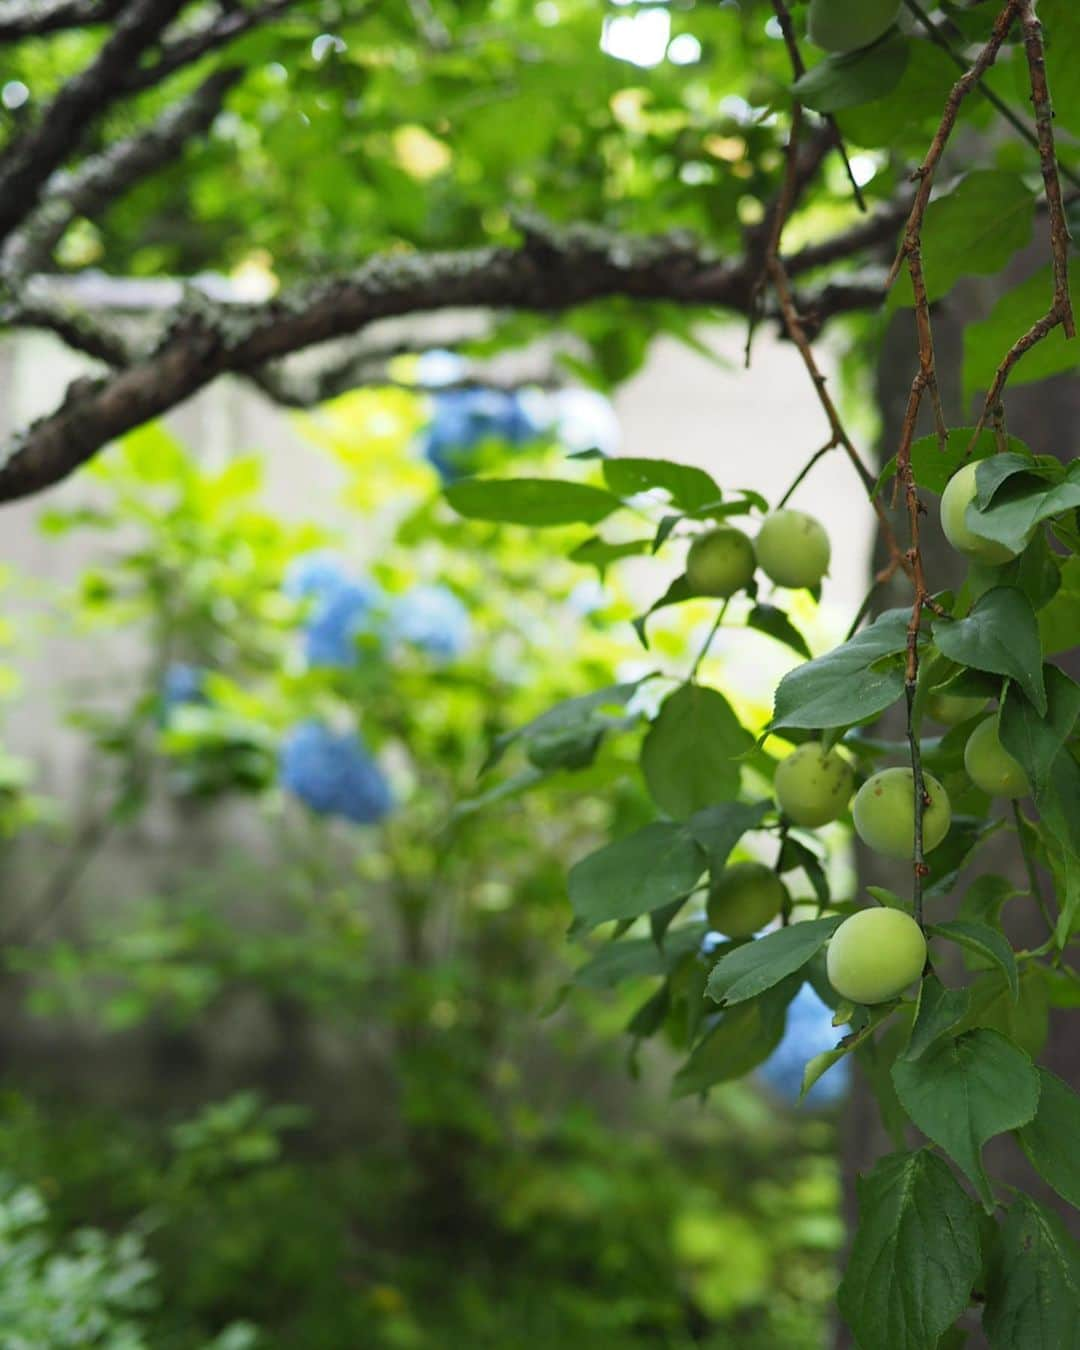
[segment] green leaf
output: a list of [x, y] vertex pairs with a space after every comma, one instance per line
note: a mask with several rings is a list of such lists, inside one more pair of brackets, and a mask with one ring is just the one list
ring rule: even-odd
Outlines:
[[1047, 35], [1046, 48], [1046, 72], [1049, 86], [1052, 91], [1053, 111], [1057, 126], [1067, 128], [1075, 137], [1080, 137], [1080, 92], [1075, 77], [1080, 65], [1080, 28], [1073, 0], [1040, 0], [1039, 16]]
[[772, 801], [765, 800], [751, 804], [736, 802], [721, 803], [697, 812], [685, 824], [691, 835], [705, 852], [710, 872], [715, 875], [722, 869], [731, 851], [744, 833], [758, 827], [766, 814], [775, 809]]
[[691, 600], [700, 598], [691, 589], [685, 574], [681, 574], [672, 581], [664, 595], [652, 604], [646, 612], [633, 620], [632, 624], [643, 646], [648, 650], [648, 642], [646, 629], [647, 621], [653, 614], [662, 609]]
[[1005, 819], [956, 815], [953, 819], [944, 841], [930, 853], [927, 859], [928, 872], [924, 884], [924, 892], [927, 896], [946, 895], [954, 888], [957, 877], [979, 844], [1002, 828]]
[[611, 564], [627, 557], [648, 554], [652, 549], [652, 539], [639, 539], [616, 543], [607, 541], [597, 535], [579, 545], [568, 555], [571, 561], [595, 567], [601, 580], [605, 577], [608, 568]]
[[[966, 174], [950, 192], [931, 201], [926, 210], [922, 230], [922, 254], [928, 300], [932, 302], [943, 297], [963, 275], [997, 273], [1031, 238], [1035, 200], [1022, 175], [990, 168]], [[905, 268], [890, 295], [890, 307], [915, 305], [910, 277]]]
[[894, 1153], [881, 1159], [867, 1178], [858, 1181], [859, 1222], [838, 1296], [839, 1310], [864, 1350], [936, 1350], [940, 1338], [967, 1308], [981, 1262], [977, 1209], [946, 1163], [928, 1149], [910, 1153]]
[[843, 921], [842, 915], [796, 923], [770, 932], [735, 949], [722, 957], [711, 972], [707, 988], [708, 995], [716, 1002], [730, 1006], [754, 997], [803, 968], [824, 945]]
[[1080, 557], [1072, 556], [1061, 562], [1059, 589], [1046, 606], [1038, 612], [1038, 621], [1043, 653], [1048, 657], [1080, 645]]
[[999, 586], [983, 593], [967, 618], [953, 621], [939, 620], [934, 625], [934, 643], [945, 656], [959, 664], [1015, 679], [1038, 710], [1044, 714], [1047, 706], [1037, 622], [1030, 601], [1016, 588]]
[[967, 989], [947, 989], [933, 973], [925, 975], [921, 982], [915, 1019], [908, 1044], [903, 1054], [903, 1059], [916, 1060], [936, 1041], [955, 1027], [967, 1013], [969, 1005], [969, 995]]
[[1048, 705], [1044, 713], [1039, 712], [1017, 686], [1011, 683], [1007, 686], [1000, 714], [999, 735], [1003, 745], [1022, 765], [1033, 787], [1036, 800], [1040, 800], [1048, 783], [1053, 765], [1066, 742], [1071, 736], [1080, 712], [1080, 687], [1055, 665], [1044, 666], [1044, 681]]
[[568, 889], [575, 916], [580, 926], [590, 928], [609, 920], [634, 918], [672, 902], [693, 890], [705, 868], [704, 853], [685, 827], [667, 822], [653, 822], [632, 833], [611, 843], [575, 864], [568, 874]]
[[870, 1009], [865, 1025], [845, 1035], [835, 1047], [812, 1057], [805, 1065], [800, 1092], [800, 1102], [821, 1077], [838, 1062], [858, 1049], [860, 1045], [870, 1037], [881, 1022], [893, 1014], [894, 1008], [890, 1003]]
[[650, 795], [661, 809], [676, 818], [683, 819], [712, 804], [737, 797], [741, 780], [740, 758], [754, 745], [754, 737], [742, 727], [726, 698], [719, 691], [693, 682], [682, 686], [665, 700], [642, 745], [641, 766]]
[[884, 659], [906, 651], [909, 611], [898, 609], [888, 611], [842, 645], [786, 674], [777, 687], [771, 729], [790, 728], [813, 729], [848, 726], [870, 719], [895, 702], [903, 693], [904, 677], [901, 663]]
[[1034, 963], [1027, 963], [1020, 977], [1018, 999], [1014, 997], [1005, 977], [996, 967], [981, 974], [968, 987], [970, 1005], [968, 1012], [956, 1029], [958, 1034], [981, 1026], [1000, 1033], [1034, 1059], [1044, 1048], [1049, 1029], [1049, 997], [1044, 968]]
[[998, 965], [1004, 974], [1014, 999], [1019, 999], [1019, 982], [1014, 952], [1003, 933], [983, 923], [957, 919], [930, 926], [927, 931], [933, 935], [953, 942]]
[[499, 479], [465, 478], [445, 488], [446, 501], [461, 515], [473, 519], [503, 522], [536, 527], [562, 526], [579, 523], [596, 524], [622, 505], [620, 500], [605, 490], [581, 483], [546, 479]]
[[609, 488], [620, 497], [636, 495], [654, 489], [661, 489], [667, 492], [673, 504], [684, 511], [692, 513], [721, 500], [722, 492], [711, 476], [700, 468], [662, 459], [620, 457], [606, 459], [603, 463], [603, 473]]
[[998, 1033], [981, 1027], [958, 1037], [941, 1039], [916, 1060], [900, 1059], [893, 1066], [892, 1077], [901, 1105], [918, 1128], [948, 1153], [972, 1181], [989, 1212], [995, 1202], [981, 1160], [982, 1146], [993, 1136], [1027, 1123], [1035, 1115], [1039, 1089], [1038, 1075], [1028, 1056]]
[[1080, 1096], [1066, 1083], [1044, 1068], [1039, 1068], [1041, 1087], [1036, 1117], [1018, 1131], [1019, 1142], [1032, 1164], [1046, 1182], [1064, 1199], [1075, 1208], [1080, 1209], [1080, 1149], [1076, 1146], [1080, 1140]]
[[1025, 1196], [1019, 1196], [1009, 1210], [1000, 1233], [983, 1316], [983, 1326], [993, 1350], [1080, 1350], [1080, 1250], [1058, 1216]]
[[479, 773], [484, 774], [499, 762], [509, 747], [519, 740], [549, 746], [554, 739], [592, 734], [605, 729], [614, 719], [605, 714], [605, 709], [624, 708], [643, 683], [654, 676], [648, 675], [642, 679], [609, 686], [559, 703], [522, 726], [505, 733], [495, 739]]
[[768, 1058], [784, 1034], [787, 1006], [799, 986], [796, 980], [785, 985], [774, 987], [762, 996], [723, 1013], [716, 1024], [697, 1045], [690, 1057], [674, 1076], [671, 1095], [678, 1098], [701, 1092], [718, 1083], [741, 1078]]
[[830, 113], [876, 100], [896, 86], [903, 74], [908, 60], [909, 45], [900, 35], [892, 34], [873, 45], [851, 53], [828, 56], [794, 83], [793, 94], [806, 106], [822, 113]]
[[[972, 447], [975, 427], [956, 427], [948, 432], [945, 450], [941, 449], [936, 433], [917, 438], [912, 444], [911, 453], [912, 468], [917, 485], [940, 495], [957, 469], [967, 462], [982, 460], [997, 453], [997, 443], [993, 432], [983, 429]], [[895, 455], [884, 468], [879, 481], [883, 485], [895, 476]], [[1024, 450], [1023, 443], [1014, 437], [1009, 437], [1010, 448]], [[972, 446], [970, 455], [967, 449]]]
[[572, 981], [584, 987], [599, 989], [613, 988], [629, 978], [666, 975], [682, 957], [698, 949], [706, 929], [705, 923], [694, 923], [672, 930], [660, 946], [651, 938], [627, 939], [605, 942], [592, 958], [574, 972]]
[[[980, 464], [976, 475], [980, 498], [968, 505], [965, 514], [966, 523], [979, 534], [1002, 543], [1017, 553], [1023, 550], [1036, 526], [1047, 520], [1080, 506], [1080, 461], [1071, 464], [1061, 482], [1049, 482], [1026, 467], [992, 490], [996, 482], [994, 475], [984, 480], [984, 475], [998, 466], [998, 458]], [[987, 506], [982, 505], [984, 481], [992, 498]]]
[[747, 626], [765, 634], [784, 644], [808, 660], [813, 658], [805, 639], [792, 623], [784, 611], [775, 606], [767, 604], [755, 604], [746, 621]]
[[956, 79], [957, 70], [944, 52], [927, 42], [910, 43], [908, 63], [898, 84], [889, 91], [881, 91], [874, 100], [843, 112], [838, 119], [841, 131], [847, 141], [860, 146], [878, 148], [919, 135], [920, 122], [931, 121], [936, 125], [949, 92]]
[[[1053, 292], [1052, 272], [1049, 264], [1023, 282], [1004, 291], [985, 320], [965, 325], [963, 337], [963, 397], [966, 405], [977, 392], [990, 388], [998, 364], [1014, 342], [1031, 328], [1049, 309]], [[1009, 377], [1010, 387], [1033, 382], [1076, 367], [1080, 362], [1080, 342], [1066, 340], [1060, 325], [1032, 348], [1015, 366]], [[1070, 278], [1070, 293], [1074, 307], [1080, 309], [1080, 281]]]

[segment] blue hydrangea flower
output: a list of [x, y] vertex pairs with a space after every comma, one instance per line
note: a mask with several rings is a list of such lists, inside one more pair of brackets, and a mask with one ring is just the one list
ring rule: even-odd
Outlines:
[[499, 441], [516, 448], [538, 438], [546, 423], [533, 391], [513, 392], [480, 388], [439, 390], [433, 397], [433, 415], [420, 440], [421, 451], [444, 480], [449, 481], [469, 471], [475, 460], [474, 451], [487, 442]]
[[295, 599], [306, 599], [323, 596], [350, 582], [350, 577], [346, 562], [341, 556], [328, 550], [315, 550], [293, 559], [286, 571], [283, 586], [286, 595]]
[[282, 745], [279, 761], [281, 784], [317, 813], [340, 816], [359, 824], [375, 823], [388, 814], [394, 805], [391, 789], [380, 767], [357, 735], [335, 733], [319, 722], [305, 722], [294, 728]]
[[305, 653], [308, 664], [313, 668], [346, 667], [355, 663], [357, 656], [356, 640], [360, 634], [378, 632], [378, 604], [381, 594], [373, 585], [357, 582], [347, 582], [318, 600], [305, 628]]
[[[831, 1026], [832, 1012], [809, 984], [804, 984], [789, 1005], [785, 1031], [780, 1043], [758, 1071], [759, 1078], [782, 1100], [792, 1105], [798, 1102], [806, 1062], [816, 1055], [834, 1048], [844, 1034], [844, 1030]], [[839, 1102], [847, 1093], [850, 1081], [850, 1063], [846, 1058], [830, 1068], [812, 1087], [803, 1101], [810, 1106], [827, 1107]]]
[[446, 349], [431, 349], [418, 357], [416, 372], [417, 381], [420, 385], [430, 388], [436, 388], [458, 382], [464, 379], [468, 366], [467, 361], [457, 353]]
[[348, 667], [356, 662], [356, 638], [363, 633], [378, 633], [383, 599], [380, 589], [370, 583], [358, 581], [351, 577], [340, 557], [324, 550], [304, 555], [293, 562], [286, 573], [283, 590], [294, 598], [314, 601], [305, 626], [305, 653], [308, 664], [314, 668]]
[[206, 703], [205, 682], [206, 672], [203, 668], [189, 663], [175, 662], [169, 665], [164, 673], [161, 688], [161, 697], [166, 709], [179, 705]]
[[460, 599], [443, 585], [420, 585], [396, 600], [390, 615], [390, 631], [393, 638], [418, 647], [435, 657], [449, 659], [459, 656], [468, 648], [472, 639], [472, 627], [468, 611]]

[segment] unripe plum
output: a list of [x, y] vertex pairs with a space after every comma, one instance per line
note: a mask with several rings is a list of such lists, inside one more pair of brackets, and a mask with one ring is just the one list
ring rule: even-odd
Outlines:
[[975, 499], [977, 462], [969, 462], [956, 472], [946, 485], [940, 504], [940, 517], [942, 529], [949, 543], [960, 553], [987, 565], [1002, 565], [1018, 555], [1002, 543], [981, 536], [966, 523], [965, 515], [968, 505]]
[[889, 1001], [900, 994], [919, 977], [925, 965], [927, 950], [925, 937], [914, 919], [901, 910], [882, 907], [862, 910], [846, 919], [837, 929], [827, 947], [826, 966], [829, 981], [838, 995], [855, 1003], [874, 1004]]
[[778, 585], [793, 588], [812, 588], [819, 583], [827, 571], [830, 558], [830, 540], [822, 525], [813, 517], [795, 510], [782, 509], [769, 516], [764, 522], [755, 541], [755, 550], [758, 564], [768, 577]]
[[785, 886], [773, 870], [759, 862], [741, 862], [726, 867], [712, 883], [707, 900], [707, 915], [710, 927], [730, 937], [745, 937], [753, 934], [773, 920], [781, 911], [789, 897]]
[[[856, 832], [866, 845], [884, 856], [900, 860], [912, 858], [914, 843], [914, 798], [913, 773], [910, 768], [895, 767], [876, 772], [859, 789], [851, 808]], [[929, 803], [923, 806], [923, 852], [927, 853], [938, 846], [945, 838], [951, 822], [951, 805], [943, 785], [930, 774], [924, 773], [923, 778]]]
[[984, 709], [988, 701], [987, 696], [971, 696], [950, 694], [946, 692], [939, 691], [931, 694], [928, 699], [927, 710], [934, 719], [947, 726], [957, 725], [972, 718]]
[[899, 0], [811, 0], [808, 17], [808, 33], [811, 41], [824, 50], [841, 53], [848, 52], [867, 45], [879, 38], [896, 20], [900, 9]]
[[989, 795], [1015, 799], [1027, 796], [1031, 791], [1031, 785], [1023, 766], [1005, 749], [999, 738], [996, 716], [992, 715], [977, 725], [968, 739], [964, 751], [964, 765], [969, 776], [976, 786]]
[[782, 813], [798, 826], [814, 828], [837, 819], [845, 810], [854, 786], [854, 773], [848, 761], [835, 749], [825, 752], [820, 742], [807, 742], [798, 748], [777, 766], [773, 783], [776, 799]]
[[686, 575], [690, 590], [697, 595], [727, 598], [749, 585], [755, 569], [754, 548], [748, 536], [731, 526], [720, 526], [696, 536], [687, 556]]

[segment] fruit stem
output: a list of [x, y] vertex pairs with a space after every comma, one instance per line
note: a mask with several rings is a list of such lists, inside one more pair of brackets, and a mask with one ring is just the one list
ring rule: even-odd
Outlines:
[[913, 778], [914, 824], [913, 868], [913, 900], [914, 916], [920, 928], [924, 927], [923, 898], [923, 881], [929, 870], [925, 861], [923, 845], [923, 820], [926, 801], [926, 790], [922, 767], [921, 754], [914, 718], [916, 679], [909, 678], [905, 684], [906, 710], [906, 724]]
[[[782, 872], [788, 833], [790, 826], [790, 822], [785, 816], [781, 816], [778, 838], [778, 851], [776, 861], [773, 869], [779, 878]], [[781, 927], [786, 927], [790, 925], [791, 917], [791, 900], [789, 894], [783, 903], [781, 911]]]
[[722, 625], [728, 606], [730, 597], [724, 600], [724, 602], [706, 638], [693, 663], [688, 675], [688, 682], [695, 681], [700, 667]]

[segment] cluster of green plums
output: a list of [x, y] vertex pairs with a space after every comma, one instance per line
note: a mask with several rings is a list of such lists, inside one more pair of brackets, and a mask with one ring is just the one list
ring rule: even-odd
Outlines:
[[[773, 788], [782, 818], [794, 825], [812, 830], [841, 818], [850, 803], [855, 830], [866, 846], [886, 857], [903, 861], [913, 856], [915, 821], [913, 774], [911, 767], [889, 767], [875, 772], [855, 791], [855, 772], [842, 752], [812, 740], [796, 748], [776, 769]], [[796, 511], [780, 510], [767, 518], [754, 544], [740, 531], [724, 526], [698, 537], [691, 550], [686, 571], [691, 588], [698, 593], [728, 597], [749, 583], [756, 565], [781, 586], [815, 586], [825, 574], [829, 558], [829, 538], [818, 522]], [[919, 924], [902, 910], [883, 907], [859, 911], [840, 924], [827, 949], [828, 979], [840, 997], [861, 1004], [878, 1004], [896, 997], [920, 976], [926, 962], [926, 942]], [[707, 907], [710, 926], [732, 938], [748, 937], [791, 908], [791, 898], [778, 873], [760, 862], [742, 862], [727, 866], [711, 884]], [[974, 727], [965, 744], [964, 765], [970, 780], [987, 795], [1015, 799], [1029, 795], [1031, 786], [1024, 768], [1000, 742], [997, 714], [989, 713]], [[966, 524], [966, 509], [975, 496], [975, 463], [954, 474], [943, 495], [941, 508], [943, 532], [958, 551], [985, 564], [998, 565], [1016, 556], [1002, 545], [979, 535]], [[924, 772], [923, 853], [929, 853], [944, 841], [951, 823], [951, 807], [945, 787], [931, 774]], [[987, 698], [948, 693], [948, 689], [932, 691], [927, 702], [930, 715], [947, 726], [970, 721], [986, 710]]]
[[734, 526], [720, 525], [696, 536], [687, 555], [686, 575], [689, 588], [694, 594], [727, 599], [749, 586], [758, 566], [775, 584], [794, 589], [816, 587], [826, 574], [830, 559], [830, 542], [826, 531], [814, 517], [792, 509], [780, 509], [766, 517], [754, 541]]

